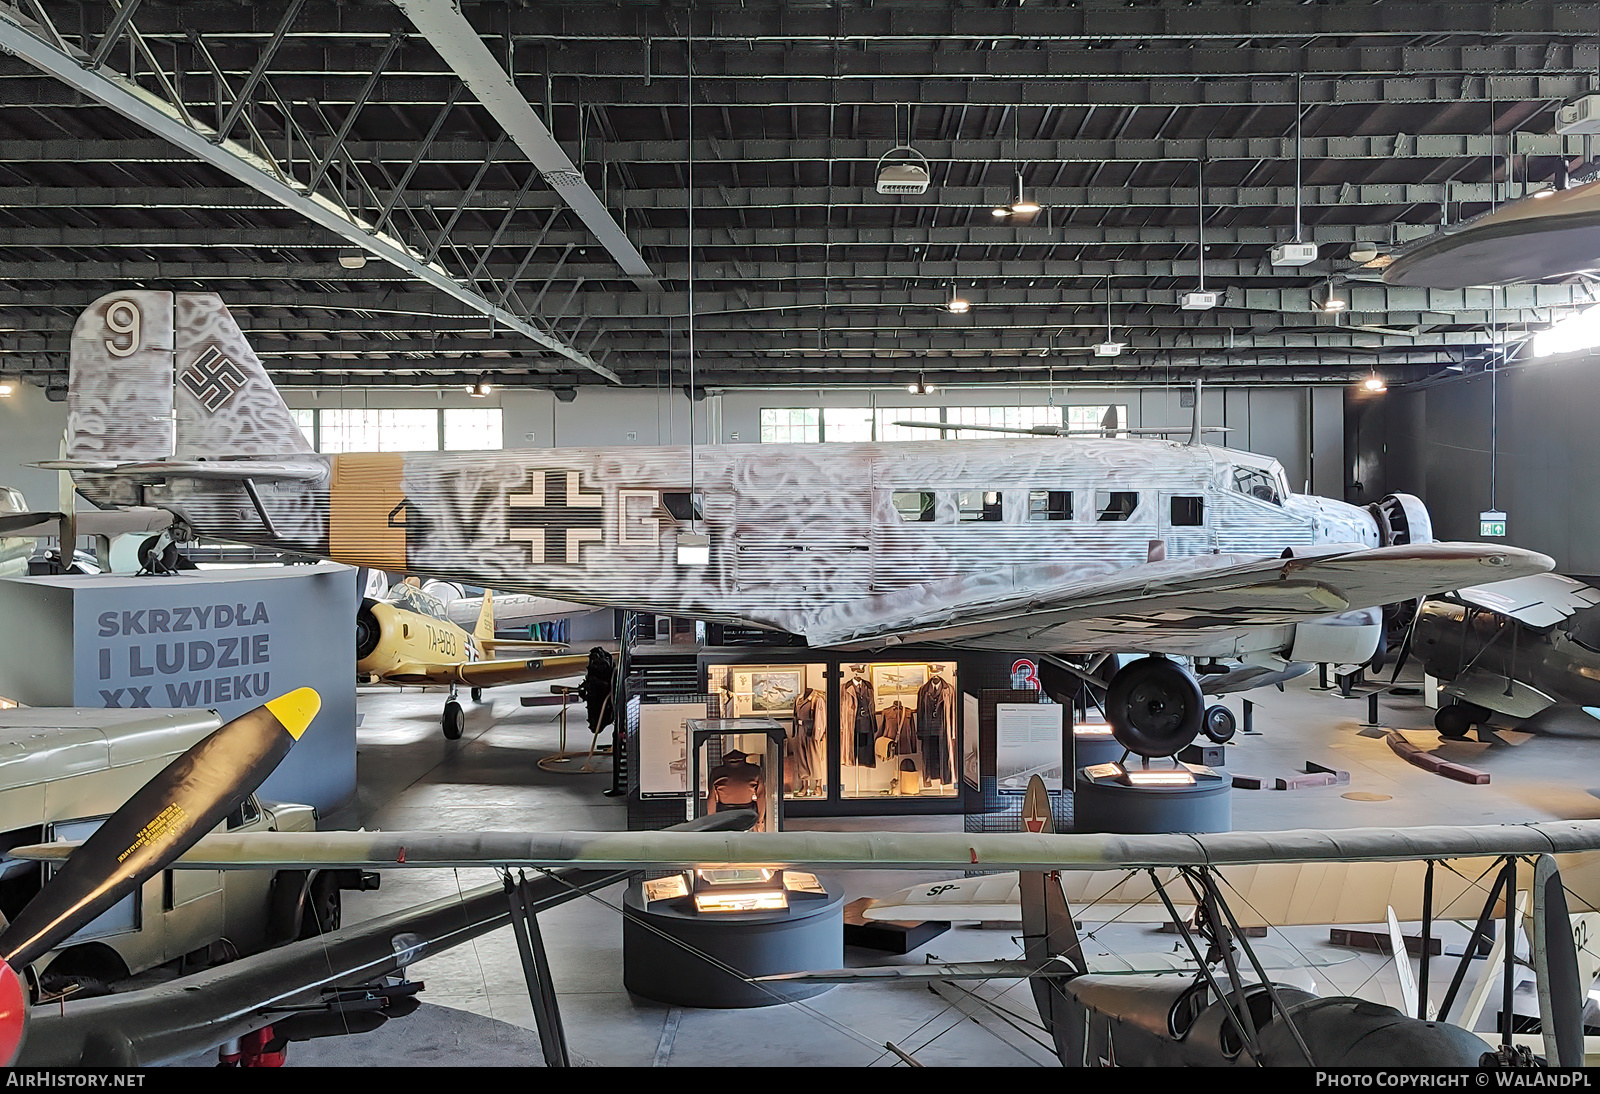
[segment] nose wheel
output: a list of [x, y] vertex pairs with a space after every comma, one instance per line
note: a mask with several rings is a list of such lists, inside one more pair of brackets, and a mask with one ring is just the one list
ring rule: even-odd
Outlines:
[[1116, 740], [1132, 753], [1147, 758], [1172, 756], [1191, 743], [1204, 727], [1206, 707], [1198, 682], [1182, 667], [1164, 657], [1151, 656], [1139, 659], [1122, 668], [1111, 680], [1106, 694], [1105, 713]]

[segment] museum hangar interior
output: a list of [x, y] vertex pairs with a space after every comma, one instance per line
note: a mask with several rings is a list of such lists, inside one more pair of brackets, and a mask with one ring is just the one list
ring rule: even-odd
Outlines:
[[773, 0], [497, 0], [7, 0], [0, 5], [0, 910], [0, 1056], [35, 1066], [1075, 1065], [1576, 1066], [1600, 1057], [1590, 917], [1600, 910], [1600, 491], [1600, 302], [1600, 29], [1591, 6], [1559, 2]]

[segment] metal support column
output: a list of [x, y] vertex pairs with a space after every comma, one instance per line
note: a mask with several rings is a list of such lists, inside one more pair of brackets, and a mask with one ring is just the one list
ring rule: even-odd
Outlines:
[[527, 891], [527, 876], [521, 873], [514, 883], [508, 870], [504, 877], [504, 886], [510, 906], [510, 918], [522, 963], [546, 1065], [550, 1067], [569, 1067], [570, 1063], [555, 990], [541, 933]]

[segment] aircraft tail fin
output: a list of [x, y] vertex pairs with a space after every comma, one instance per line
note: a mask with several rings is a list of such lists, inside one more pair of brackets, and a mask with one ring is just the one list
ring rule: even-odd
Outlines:
[[486, 649], [493, 646], [495, 635], [494, 612], [492, 595], [491, 590], [484, 588], [480, 611], [474, 631], [474, 637], [480, 647]]
[[[1054, 959], [1062, 959], [1079, 974], [1088, 970], [1072, 915], [1056, 872], [1020, 871], [1019, 880], [1025, 959], [1035, 967], [1043, 967]], [[1029, 981], [1042, 1022], [1053, 1037], [1062, 1062], [1081, 1058], [1084, 1050], [1084, 1031], [1071, 1021], [1065, 998], [1053, 978], [1041, 977]], [[1051, 803], [1042, 779], [1036, 775], [1030, 779], [1023, 804], [1024, 825], [1028, 832], [1049, 833], [1054, 831]]]
[[296, 455], [311, 452], [310, 446], [221, 298], [213, 293], [177, 293], [155, 290], [121, 290], [98, 299], [81, 314], [72, 332], [67, 441], [67, 460], [103, 464], [201, 458]]

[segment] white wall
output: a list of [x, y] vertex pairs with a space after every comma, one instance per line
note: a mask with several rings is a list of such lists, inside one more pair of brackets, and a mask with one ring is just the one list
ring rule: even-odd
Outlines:
[[[1293, 489], [1301, 491], [1310, 479], [1311, 492], [1334, 498], [1343, 497], [1343, 392], [1339, 387], [1312, 388], [1302, 387], [1210, 388], [1203, 392], [1203, 423], [1230, 429], [1226, 434], [1207, 434], [1207, 442], [1272, 455], [1283, 464]], [[1129, 427], [1189, 429], [1193, 410], [1180, 406], [1181, 395], [1192, 390], [1190, 384], [1157, 387], [1121, 388], [961, 388], [918, 397], [902, 389], [867, 391], [830, 391], [800, 388], [762, 391], [728, 391], [719, 396], [719, 442], [760, 440], [760, 409], [809, 406], [876, 407], [1075, 405], [1127, 404]]]
[[[0, 484], [17, 487], [22, 490], [32, 508], [42, 510], [57, 509], [58, 473], [29, 466], [33, 462], [58, 459], [67, 416], [66, 402], [49, 402], [43, 389], [27, 383], [13, 383], [13, 395], [0, 399]], [[80, 502], [78, 508], [89, 508], [88, 502]]]

